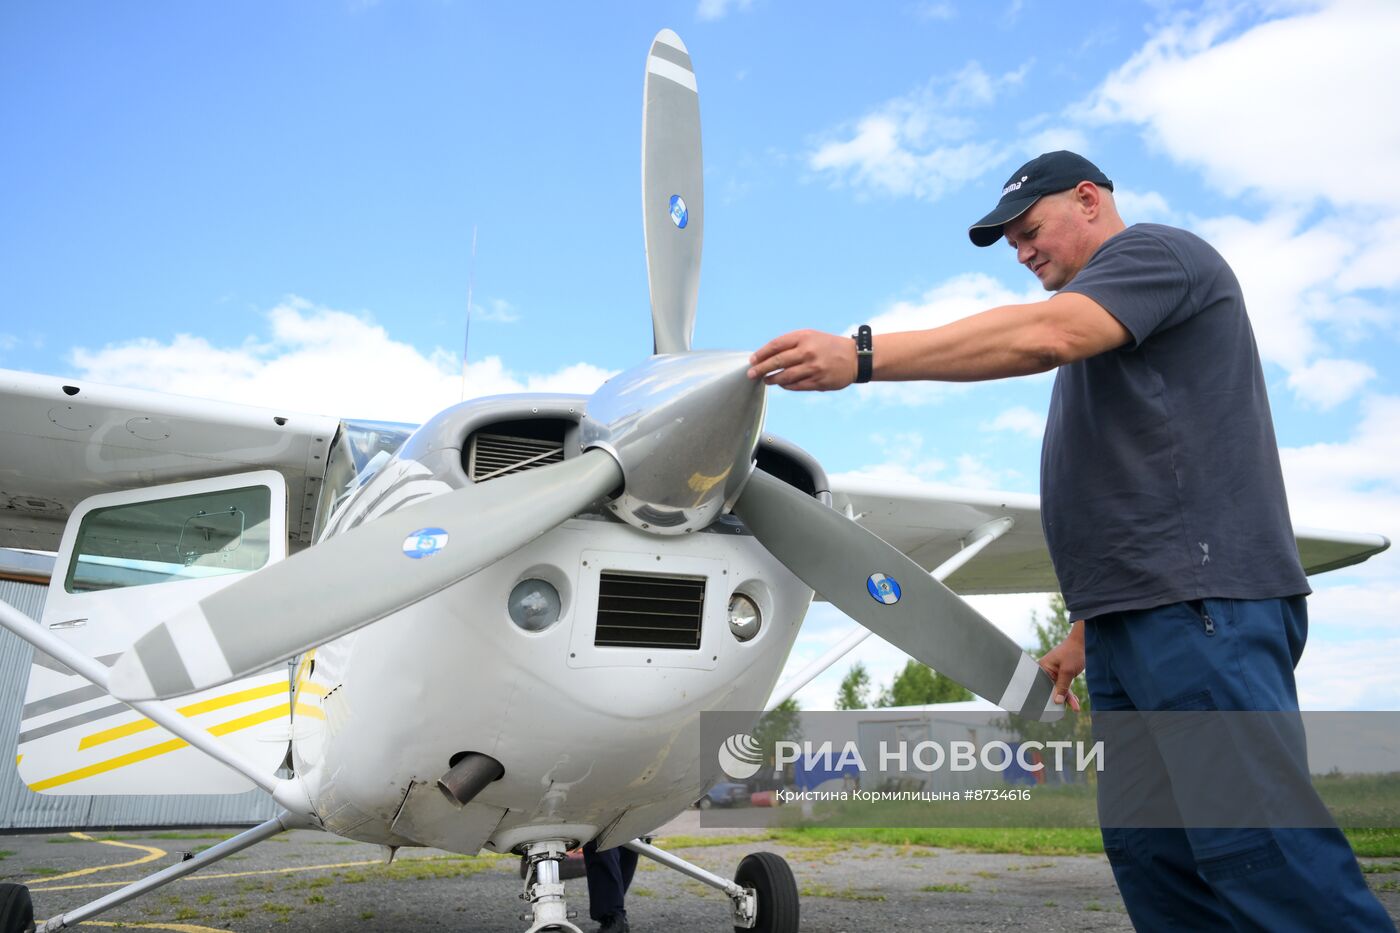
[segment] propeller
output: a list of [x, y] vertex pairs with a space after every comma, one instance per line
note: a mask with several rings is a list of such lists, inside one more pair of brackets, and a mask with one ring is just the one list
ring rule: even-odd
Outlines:
[[121, 700], [164, 698], [211, 687], [251, 674], [418, 602], [504, 557], [616, 489], [624, 479], [616, 461], [602, 451], [590, 451], [577, 458], [438, 495], [359, 525], [221, 589], [147, 632], [112, 667], [109, 680], [112, 695]]
[[695, 76], [687, 48], [676, 33], [665, 28], [654, 39], [647, 59], [643, 116], [642, 191], [645, 243], [654, 333], [654, 351], [658, 354], [682, 353], [690, 350], [697, 303], [704, 220], [699, 106]]
[[1007, 710], [1035, 719], [1057, 719], [1063, 708], [1050, 703], [1054, 683], [1035, 660], [971, 606], [899, 551], [849, 518], [783, 482], [756, 469], [733, 509], [761, 544], [809, 586], [850, 617], [905, 652]]
[[664, 30], [655, 37], [647, 59], [643, 121], [643, 213], [656, 356], [609, 381], [590, 398], [579, 431], [581, 454], [563, 462], [472, 485], [386, 513], [228, 586], [146, 633], [112, 668], [109, 685], [118, 699], [136, 700], [185, 694], [245, 676], [399, 611], [483, 569], [609, 494], [611, 514], [653, 535], [683, 535], [701, 529], [731, 505], [759, 542], [808, 585], [868, 629], [1007, 710], [1042, 719], [1060, 715], [1050, 701], [1053, 683], [1035, 661], [974, 609], [894, 548], [843, 515], [753, 467], [764, 413], [764, 383], [747, 379], [748, 353], [691, 352], [704, 225], [698, 99], [689, 53], [675, 32]]

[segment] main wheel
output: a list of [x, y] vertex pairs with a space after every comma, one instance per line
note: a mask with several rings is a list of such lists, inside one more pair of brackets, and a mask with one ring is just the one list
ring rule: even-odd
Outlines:
[[[757, 924], [751, 929], [759, 933], [797, 933], [799, 926], [799, 899], [797, 885], [791, 869], [783, 858], [771, 852], [759, 852], [748, 855], [741, 862], [733, 879], [738, 885], [755, 890], [757, 902]], [[743, 928], [735, 926], [736, 933], [751, 933]]]
[[32, 933], [35, 928], [32, 903], [29, 891], [24, 885], [9, 883], [0, 883], [0, 933]]
[[701, 797], [697, 804], [698, 809], [703, 810], [709, 810], [715, 805], [709, 796]]

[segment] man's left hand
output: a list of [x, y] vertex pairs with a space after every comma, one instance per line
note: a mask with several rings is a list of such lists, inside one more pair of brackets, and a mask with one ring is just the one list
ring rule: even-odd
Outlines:
[[857, 371], [855, 344], [850, 338], [811, 330], [802, 330], [786, 334], [770, 342], [751, 356], [748, 377], [754, 379], [763, 378], [766, 383], [792, 390], [831, 390], [844, 388], [854, 381]]

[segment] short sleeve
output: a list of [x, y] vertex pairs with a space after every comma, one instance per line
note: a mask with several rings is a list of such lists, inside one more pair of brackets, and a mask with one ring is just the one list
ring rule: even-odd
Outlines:
[[1132, 335], [1133, 341], [1126, 349], [1134, 349], [1154, 333], [1180, 323], [1198, 311], [1192, 300], [1191, 277], [1178, 255], [1160, 238], [1148, 232], [1130, 228], [1109, 239], [1062, 291], [1084, 294], [1111, 313]]

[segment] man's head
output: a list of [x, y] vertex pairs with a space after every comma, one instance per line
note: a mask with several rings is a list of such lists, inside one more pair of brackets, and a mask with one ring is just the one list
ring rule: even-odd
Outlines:
[[1049, 291], [1057, 290], [1069, 282], [1104, 241], [1124, 228], [1112, 199], [1112, 183], [1095, 165], [1075, 153], [1062, 150], [1043, 154], [1027, 163], [1011, 176], [995, 209], [968, 230], [974, 245], [990, 246], [1003, 236], [1017, 252], [1018, 261], [1026, 265]]

